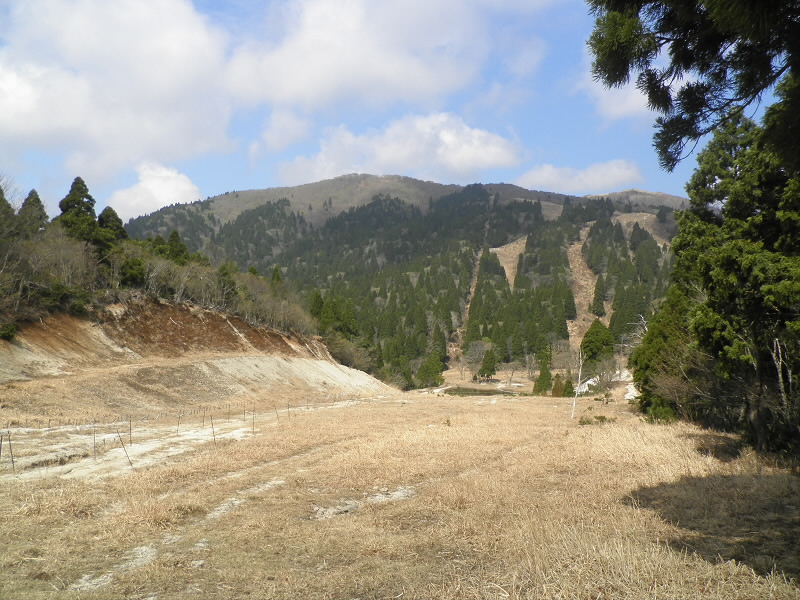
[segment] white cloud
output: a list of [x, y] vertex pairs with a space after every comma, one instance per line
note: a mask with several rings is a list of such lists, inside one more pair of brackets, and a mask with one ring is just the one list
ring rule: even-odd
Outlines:
[[442, 181], [475, 181], [483, 170], [519, 164], [519, 150], [516, 144], [500, 136], [487, 131], [470, 127], [459, 117], [448, 113], [437, 113], [425, 116], [410, 116], [391, 122], [383, 130], [373, 130], [361, 135], [356, 135], [343, 126], [331, 130], [322, 142], [319, 153], [310, 157], [301, 157], [282, 166], [282, 178], [286, 184], [295, 184], [324, 179], [352, 172], [383, 174], [401, 174]]
[[461, 88], [476, 77], [488, 57], [490, 45], [486, 8], [477, 3], [385, 1], [379, 3], [366, 0], [299, 0], [289, 4], [284, 11], [272, 13], [273, 27], [283, 32], [281, 38], [243, 44], [236, 50], [232, 62], [229, 81], [232, 90], [252, 102], [296, 103], [310, 107], [322, 106], [341, 99], [351, 99], [361, 104], [379, 105], [401, 101], [423, 106]]
[[604, 84], [595, 80], [591, 72], [591, 58], [587, 51], [584, 57], [584, 71], [574, 88], [576, 92], [587, 95], [593, 102], [598, 113], [607, 120], [617, 120], [632, 117], [648, 116], [652, 118], [652, 113], [648, 108], [646, 96], [639, 91], [633, 82], [620, 87], [607, 88]]
[[0, 49], [0, 136], [5, 141], [0, 152], [18, 153], [28, 150], [65, 152], [67, 168], [84, 176], [104, 177], [149, 155], [164, 160], [191, 156], [226, 146], [231, 103], [218, 89], [217, 83], [222, 77], [226, 40], [223, 34], [209, 25], [187, 0], [161, 0], [157, 5], [137, 0], [45, 0], [11, 3]]
[[174, 169], [152, 162], [143, 162], [136, 169], [140, 181], [134, 186], [114, 192], [108, 203], [125, 223], [131, 218], [153, 212], [165, 206], [178, 203], [189, 203], [200, 199], [200, 190], [187, 176]]
[[[469, 85], [496, 85], [496, 59], [511, 47], [519, 55], [499, 66], [505, 77], [527, 77], [540, 63], [544, 47], [532, 36], [519, 43], [520, 32], [497, 39], [493, 34], [499, 22], [528, 17], [552, 0], [383, 0], [270, 0], [264, 4], [241, 0], [225, 6], [212, 0], [113, 0], [0, 0], [0, 164], [59, 163], [70, 176], [79, 175], [99, 186], [147, 159], [166, 164], [235, 149], [234, 138], [254, 157], [264, 148], [275, 152], [308, 137], [313, 122], [354, 112], [360, 119], [369, 109], [378, 108], [384, 118], [393, 110], [435, 111], [455, 94], [481, 95]], [[457, 173], [476, 160], [463, 155], [476, 152], [468, 143], [462, 150], [451, 146], [436, 164]], [[248, 121], [261, 111], [273, 114], [262, 133]], [[513, 96], [505, 81], [503, 100]], [[343, 161], [331, 156], [326, 159], [334, 165]], [[355, 136], [356, 145], [364, 144], [363, 136]], [[493, 140], [490, 153], [500, 146]]]
[[525, 188], [545, 190], [571, 194], [587, 194], [606, 193], [617, 190], [624, 186], [628, 186], [642, 179], [638, 166], [630, 161], [618, 159], [606, 162], [594, 164], [582, 169], [578, 169], [570, 167], [557, 167], [548, 164], [536, 166], [518, 178], [515, 183]]
[[276, 151], [281, 150], [296, 142], [304, 139], [308, 136], [311, 126], [311, 122], [307, 119], [301, 117], [289, 110], [285, 109], [276, 109], [272, 113], [262, 136], [267, 148], [272, 151]]

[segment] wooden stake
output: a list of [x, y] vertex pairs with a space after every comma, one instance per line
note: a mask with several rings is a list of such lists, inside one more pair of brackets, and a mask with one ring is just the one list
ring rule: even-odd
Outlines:
[[210, 419], [212, 431], [213, 440], [216, 447], [216, 442], [215, 431], [213, 421], [213, 416], [214, 415], [210, 416]]

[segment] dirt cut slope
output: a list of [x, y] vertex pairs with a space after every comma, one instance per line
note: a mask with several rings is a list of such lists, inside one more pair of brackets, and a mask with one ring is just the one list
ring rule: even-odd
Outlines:
[[253, 327], [238, 318], [190, 305], [177, 305], [140, 298], [98, 309], [83, 318], [60, 315], [24, 326], [12, 342], [0, 342], [0, 425], [58, 424], [62, 421], [109, 419], [116, 417], [151, 418], [160, 413], [190, 411], [202, 406], [218, 406], [235, 400], [298, 399], [307, 394], [367, 396], [394, 391], [366, 374], [336, 364], [320, 339]]

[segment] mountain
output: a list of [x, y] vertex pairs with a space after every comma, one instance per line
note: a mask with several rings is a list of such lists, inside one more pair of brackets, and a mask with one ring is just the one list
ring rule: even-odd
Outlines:
[[175, 228], [191, 250], [203, 250], [216, 265], [232, 260], [240, 269], [264, 274], [300, 293], [325, 336], [333, 354], [346, 365], [368, 370], [403, 388], [434, 384], [445, 365], [463, 364], [477, 374], [477, 360], [491, 349], [498, 365], [525, 364], [529, 372], [566, 369], [595, 317], [601, 317], [617, 344], [624, 344], [665, 288], [671, 261], [667, 248], [674, 222], [668, 209], [658, 209], [663, 196], [638, 196], [635, 213], [629, 196], [581, 198], [525, 189], [507, 184], [447, 186], [405, 178], [352, 175], [306, 186], [232, 193], [190, 205], [169, 207], [127, 224], [131, 237], [165, 236]]
[[600, 195], [591, 195], [586, 197], [592, 198], [607, 197], [614, 202], [630, 205], [631, 210], [637, 210], [664, 206], [675, 210], [679, 210], [685, 208], [688, 202], [687, 198], [661, 193], [652, 192], [635, 189], [627, 190]]
[[[428, 210], [431, 201], [462, 190], [464, 186], [431, 182], [395, 175], [350, 174], [323, 181], [290, 187], [280, 187], [257, 190], [231, 191], [193, 203], [172, 205], [129, 221], [125, 227], [132, 238], [141, 239], [161, 235], [165, 240], [173, 230], [177, 230], [190, 251], [207, 253], [219, 262], [227, 255], [217, 247], [226, 247], [225, 237], [241, 227], [255, 227], [247, 222], [253, 218], [267, 228], [272, 246], [283, 245], [287, 235], [301, 235], [322, 226], [331, 218], [351, 209], [368, 204], [377, 195], [396, 197], [424, 212]], [[498, 183], [484, 185], [490, 195], [499, 197], [500, 202], [519, 201], [541, 202], [544, 217], [549, 220], [557, 219], [566, 200], [579, 204], [589, 198], [609, 198], [622, 208], [629, 203], [638, 211], [654, 213], [659, 205], [678, 209], [686, 199], [664, 194], [630, 190], [585, 198], [543, 191], [530, 190], [511, 184]], [[222, 231], [224, 227], [238, 220], [240, 224]]]

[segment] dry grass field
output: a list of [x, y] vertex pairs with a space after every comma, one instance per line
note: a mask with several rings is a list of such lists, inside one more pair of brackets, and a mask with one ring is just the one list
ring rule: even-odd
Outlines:
[[[188, 597], [278, 599], [575, 599], [800, 598], [800, 478], [768, 459], [738, 450], [734, 439], [686, 425], [646, 425], [624, 402], [603, 404], [580, 399], [577, 418], [571, 420], [569, 399], [527, 397], [464, 398], [406, 393], [349, 403], [296, 405], [293, 410], [258, 411], [258, 419], [248, 423], [243, 413], [237, 434], [219, 418], [216, 438], [199, 435], [187, 451], [145, 464], [133, 452], [140, 444], [175, 441], [200, 427], [197, 414], [183, 426], [154, 423], [133, 433], [130, 464], [118, 462], [113, 472], [87, 470], [82, 476], [43, 468], [11, 470], [6, 446], [0, 461], [0, 598], [172, 599]], [[81, 461], [104, 461], [88, 447]]]

